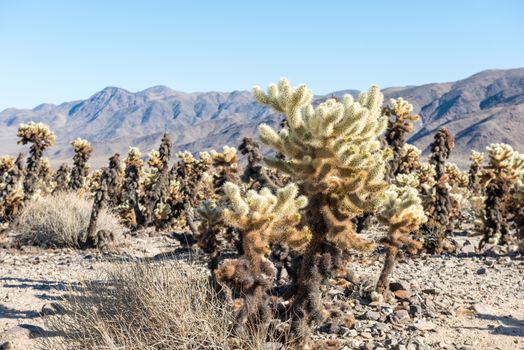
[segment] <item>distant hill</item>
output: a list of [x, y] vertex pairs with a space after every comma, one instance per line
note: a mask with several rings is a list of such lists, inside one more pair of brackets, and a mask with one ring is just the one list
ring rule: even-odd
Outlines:
[[[73, 152], [69, 142], [76, 137], [86, 138], [93, 143], [95, 149], [91, 163], [96, 167], [105, 164], [108, 156], [115, 152], [125, 153], [130, 145], [139, 147], [144, 154], [157, 147], [164, 130], [170, 133], [176, 150], [188, 149], [194, 152], [211, 148], [219, 148], [223, 145], [238, 145], [242, 137], [256, 134], [257, 126], [263, 122], [276, 125], [280, 122], [281, 116], [258, 104], [248, 91], [187, 93], [175, 91], [165, 86], [155, 86], [139, 92], [133, 93], [120, 88], [108, 87], [85, 100], [66, 102], [59, 105], [42, 104], [31, 110], [10, 108], [0, 112], [0, 154], [19, 152], [21, 146], [16, 145], [16, 130], [19, 123], [34, 121], [47, 123], [57, 135], [57, 145], [46, 153], [55, 164], [65, 160], [70, 160]], [[517, 150], [524, 151], [524, 68], [507, 70], [487, 70], [457, 82], [429, 84], [418, 86], [387, 88], [383, 91], [387, 99], [394, 97], [403, 97], [412, 103], [422, 119], [409, 141], [427, 152], [427, 148], [437, 130], [444, 125], [456, 135], [457, 148], [452, 160], [462, 163], [471, 149], [483, 150], [490, 142], [502, 142], [512, 144]], [[344, 90], [326, 95], [341, 96], [348, 93], [357, 94], [357, 90]]]

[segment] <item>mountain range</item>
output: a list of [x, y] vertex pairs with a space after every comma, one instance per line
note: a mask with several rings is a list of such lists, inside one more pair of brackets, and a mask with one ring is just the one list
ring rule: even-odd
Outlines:
[[[47, 123], [57, 135], [57, 144], [45, 154], [56, 164], [71, 159], [73, 152], [69, 142], [78, 137], [88, 139], [94, 147], [91, 163], [95, 168], [105, 164], [108, 156], [116, 152], [125, 154], [129, 146], [138, 146], [144, 154], [158, 145], [165, 130], [171, 135], [175, 151], [186, 149], [194, 152], [212, 148], [221, 149], [222, 145], [238, 145], [244, 136], [255, 136], [258, 124], [265, 123], [276, 126], [281, 122], [281, 116], [256, 102], [248, 91], [187, 93], [176, 91], [164, 86], [156, 86], [134, 93], [115, 87], [107, 87], [85, 100], [66, 102], [58, 105], [42, 104], [32, 109], [22, 109], [10, 108], [0, 112], [0, 154], [16, 154], [23, 147], [16, 144], [16, 131], [19, 124], [31, 121]], [[520, 152], [524, 151], [524, 68], [505, 70], [487, 70], [455, 82], [388, 88], [383, 90], [386, 99], [402, 97], [414, 105], [414, 112], [422, 116], [409, 140], [427, 153], [434, 134], [440, 127], [447, 127], [456, 137], [456, 147], [451, 160], [463, 165], [471, 149], [482, 150], [489, 144], [495, 142], [508, 143]], [[330, 96], [357, 95], [359, 90], [344, 90], [316, 97], [317, 101]]]

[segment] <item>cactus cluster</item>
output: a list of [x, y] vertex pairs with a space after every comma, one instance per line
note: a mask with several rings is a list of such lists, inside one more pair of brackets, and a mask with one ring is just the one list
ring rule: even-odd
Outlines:
[[[237, 311], [235, 332], [265, 324], [274, 317], [289, 322], [293, 333], [305, 348], [311, 327], [318, 325], [335, 332], [356, 322], [345, 303], [324, 304], [325, 283], [350, 284], [348, 265], [355, 250], [385, 252], [384, 265], [371, 295], [390, 296], [389, 280], [403, 251], [414, 254], [424, 249], [432, 254], [451, 250], [452, 233], [470, 214], [466, 208], [478, 209], [477, 203], [482, 202], [477, 228], [482, 237], [480, 245], [517, 243], [524, 252], [524, 156], [505, 144], [492, 144], [486, 149], [487, 161], [485, 166], [482, 152], [471, 151], [469, 171], [465, 172], [448, 160], [454, 145], [453, 135], [446, 129], [439, 130], [429, 148], [431, 153], [427, 162], [423, 160], [422, 150], [405, 142], [419, 117], [413, 114], [413, 106], [402, 98], [391, 100], [383, 109], [383, 95], [375, 85], [355, 98], [349, 96], [313, 101], [313, 94], [304, 84], [295, 88], [285, 79], [264, 91], [257, 87], [252, 91], [257, 101], [281, 114], [284, 122], [278, 132], [265, 123], [259, 126], [260, 141], [270, 148], [262, 149], [254, 139], [245, 137], [238, 148], [224, 146], [221, 151], [202, 152], [197, 156], [188, 151], [176, 152], [177, 161], [171, 162], [171, 140], [166, 132], [157, 148], [144, 157], [138, 148], [130, 147], [121, 167], [118, 153], [110, 158], [107, 167], [91, 171], [87, 163], [94, 149], [87, 140], [77, 139], [71, 142], [74, 152], [72, 168], [65, 162], [54, 172], [43, 153], [56, 142], [54, 134], [43, 124], [22, 124], [18, 131], [19, 143], [31, 145], [25, 167], [22, 155], [0, 157], [0, 231], [12, 223], [26, 202], [39, 195], [69, 191], [84, 192], [93, 202], [88, 230], [78, 245], [82, 248], [104, 248], [112, 239], [111, 233], [97, 228], [97, 220], [102, 207], [117, 213], [122, 223], [131, 230], [171, 232], [175, 236], [189, 235], [187, 248], [201, 253], [207, 261], [213, 286], [231, 301]], [[364, 220], [375, 217], [385, 233], [378, 246], [360, 237]]]

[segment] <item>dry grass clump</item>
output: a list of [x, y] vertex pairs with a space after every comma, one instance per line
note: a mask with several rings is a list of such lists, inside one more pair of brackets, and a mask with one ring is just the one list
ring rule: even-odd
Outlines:
[[57, 332], [58, 336], [44, 340], [46, 349], [106, 349], [110, 350], [123, 349], [132, 350], [169, 349], [263, 349], [269, 333], [258, 330], [232, 340], [230, 331], [235, 312], [214, 292], [204, 269], [181, 262], [147, 263], [138, 262], [106, 269], [99, 279], [89, 281], [72, 291], [63, 303], [65, 315], [53, 316], [47, 321], [51, 331]]
[[[78, 247], [85, 241], [91, 212], [92, 201], [81, 195], [74, 193], [62, 192], [37, 198], [28, 203], [17, 220], [17, 225], [14, 229], [20, 233], [19, 240], [22, 244], [27, 244], [40, 246], [61, 247]], [[102, 210], [99, 217], [98, 224], [98, 229], [110, 233], [116, 242], [120, 239], [123, 229], [116, 216], [106, 210]]]

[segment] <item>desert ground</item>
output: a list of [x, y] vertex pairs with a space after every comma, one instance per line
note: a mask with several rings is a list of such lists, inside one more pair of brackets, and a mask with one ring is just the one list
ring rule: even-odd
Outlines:
[[[524, 301], [521, 297], [524, 291], [524, 260], [521, 256], [504, 254], [492, 249], [481, 255], [474, 253], [475, 239], [458, 234], [456, 239], [462, 247], [457, 254], [452, 255], [404, 257], [392, 278], [394, 288], [401, 288], [395, 294], [396, 305], [383, 302], [371, 302], [359, 294], [376, 280], [381, 267], [381, 261], [367, 258], [365, 254], [356, 254], [354, 258], [360, 262], [348, 265], [354, 287], [332, 285], [325, 293], [325, 297], [350, 303], [357, 322], [351, 329], [340, 327], [337, 334], [325, 330], [325, 324], [315, 331], [315, 338], [336, 338], [342, 341], [339, 348], [415, 350], [420, 349], [496, 349], [503, 350], [524, 349]], [[60, 301], [75, 286], [87, 279], [95, 279], [103, 269], [112, 264], [126, 264], [138, 259], [154, 263], [175, 259], [196, 263], [203, 263], [198, 252], [185, 248], [169, 234], [158, 234], [151, 237], [147, 235], [127, 236], [123, 245], [110, 253], [64, 249], [45, 249], [36, 247], [4, 248], [0, 249], [0, 338], [3, 349], [37, 349], [42, 347], [42, 339], [57, 336], [46, 328], [46, 318], [63, 312]]]

